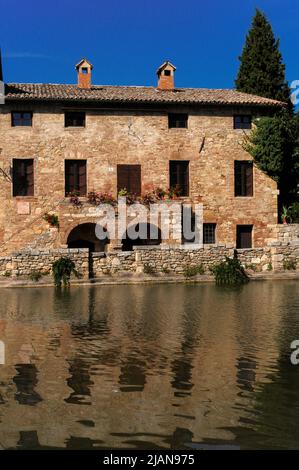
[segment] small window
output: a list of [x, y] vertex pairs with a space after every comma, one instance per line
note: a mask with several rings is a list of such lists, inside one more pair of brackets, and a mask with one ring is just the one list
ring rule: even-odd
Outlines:
[[237, 248], [239, 249], [252, 248], [252, 232], [253, 226], [251, 225], [237, 225]]
[[169, 70], [164, 70], [164, 75], [167, 76], [171, 76], [171, 71]]
[[253, 161], [235, 161], [234, 164], [235, 189], [235, 197], [253, 197]]
[[65, 127], [84, 127], [85, 125], [85, 112], [65, 112]]
[[65, 160], [65, 195], [67, 196], [72, 193], [77, 193], [78, 196], [85, 196], [87, 191], [86, 165], [86, 160]]
[[34, 159], [13, 159], [13, 197], [20, 196], [34, 196]]
[[83, 74], [87, 74], [88, 72], [88, 68], [87, 67], [83, 67], [82, 66], [81, 71]]
[[216, 224], [214, 223], [204, 223], [203, 226], [203, 243], [206, 244], [215, 244], [215, 238]]
[[237, 115], [235, 116], [234, 117], [234, 129], [251, 129], [252, 125], [252, 119], [251, 115]]
[[32, 126], [32, 112], [26, 112], [12, 112], [11, 115], [11, 123], [13, 127], [24, 126], [28, 127]]
[[175, 192], [178, 196], [189, 196], [189, 161], [183, 160], [179, 161], [170, 161], [169, 165], [170, 179], [170, 189]]
[[168, 122], [169, 128], [187, 128], [188, 126], [188, 116], [189, 115], [180, 113], [175, 113], [173, 114], [168, 114]]

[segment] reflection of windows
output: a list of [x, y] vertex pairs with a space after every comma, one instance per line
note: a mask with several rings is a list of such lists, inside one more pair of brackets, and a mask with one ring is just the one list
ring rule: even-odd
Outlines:
[[13, 196], [34, 196], [34, 159], [13, 159]]
[[168, 114], [168, 122], [169, 128], [187, 128], [188, 126], [188, 115], [186, 114], [178, 113], [174, 113], [172, 114]]
[[179, 160], [173, 160], [169, 162], [170, 182], [170, 188], [178, 191], [178, 196], [189, 196], [189, 161], [183, 160], [177, 161]]
[[215, 238], [216, 224], [214, 223], [204, 223], [203, 226], [203, 243], [206, 244], [215, 244]]
[[235, 116], [234, 117], [234, 129], [251, 129], [252, 125], [252, 117], [249, 115], [237, 115]]
[[235, 188], [235, 197], [239, 196], [248, 197], [253, 196], [253, 162], [249, 161], [235, 161], [234, 164]]
[[86, 160], [65, 160], [65, 194], [66, 196], [71, 193], [76, 192], [80, 196], [85, 196], [87, 191], [86, 174]]
[[32, 112], [12, 112], [11, 115], [11, 120], [12, 126], [16, 127], [19, 126], [32, 126]]

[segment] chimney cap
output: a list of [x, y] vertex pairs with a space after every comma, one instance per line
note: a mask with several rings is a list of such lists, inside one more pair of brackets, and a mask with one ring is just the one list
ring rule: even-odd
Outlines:
[[176, 68], [171, 62], [167, 60], [168, 61], [166, 61], [161, 65], [160, 66], [157, 70], [157, 72], [156, 72], [158, 76], [159, 76], [166, 67], [169, 67], [173, 69], [174, 72], [176, 69]]
[[83, 65], [88, 65], [92, 71], [93, 68], [93, 65], [85, 58], [82, 58], [75, 66], [75, 67], [77, 70]]

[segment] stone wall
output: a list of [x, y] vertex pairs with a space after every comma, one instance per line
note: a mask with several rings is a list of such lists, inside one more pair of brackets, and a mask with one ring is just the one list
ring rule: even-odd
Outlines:
[[299, 240], [299, 224], [279, 224], [270, 226], [268, 227], [271, 231], [271, 238], [266, 241], [269, 243], [278, 242], [287, 243], [291, 241], [298, 240]]
[[[33, 272], [40, 272], [45, 275], [50, 275], [52, 263], [62, 256], [67, 256], [75, 262], [76, 268], [83, 278], [109, 276], [119, 276], [140, 274], [183, 275], [186, 268], [197, 267], [201, 266], [206, 274], [211, 273], [209, 268], [224, 260], [226, 256], [232, 257], [234, 253], [234, 248], [223, 246], [211, 246], [197, 249], [188, 248], [154, 247], [135, 247], [134, 251], [126, 252], [89, 253], [88, 249], [23, 250], [7, 257], [0, 257], [0, 279], [5, 277], [20, 278], [29, 278]], [[250, 272], [281, 271], [299, 269], [299, 240], [286, 243], [277, 242], [271, 246], [264, 248], [237, 250], [238, 256], [243, 266]]]
[[51, 271], [52, 263], [61, 257], [67, 257], [73, 260], [77, 270], [83, 278], [89, 278], [89, 253], [88, 249], [68, 249], [48, 250], [44, 250], [26, 250], [14, 253], [10, 256], [0, 258], [0, 277], [21, 277], [28, 278], [33, 272], [39, 272], [45, 275], [50, 275]]

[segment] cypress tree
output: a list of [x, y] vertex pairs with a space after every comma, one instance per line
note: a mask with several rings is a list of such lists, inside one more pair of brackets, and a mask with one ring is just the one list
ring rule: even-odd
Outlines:
[[237, 78], [235, 82], [237, 90], [240, 91], [286, 102], [289, 102], [290, 90], [285, 78], [285, 66], [282, 61], [282, 56], [279, 50], [279, 39], [275, 39], [271, 25], [261, 11], [257, 9], [250, 29], [247, 35], [245, 44], [242, 54], [239, 58], [240, 62], [240, 66]]

